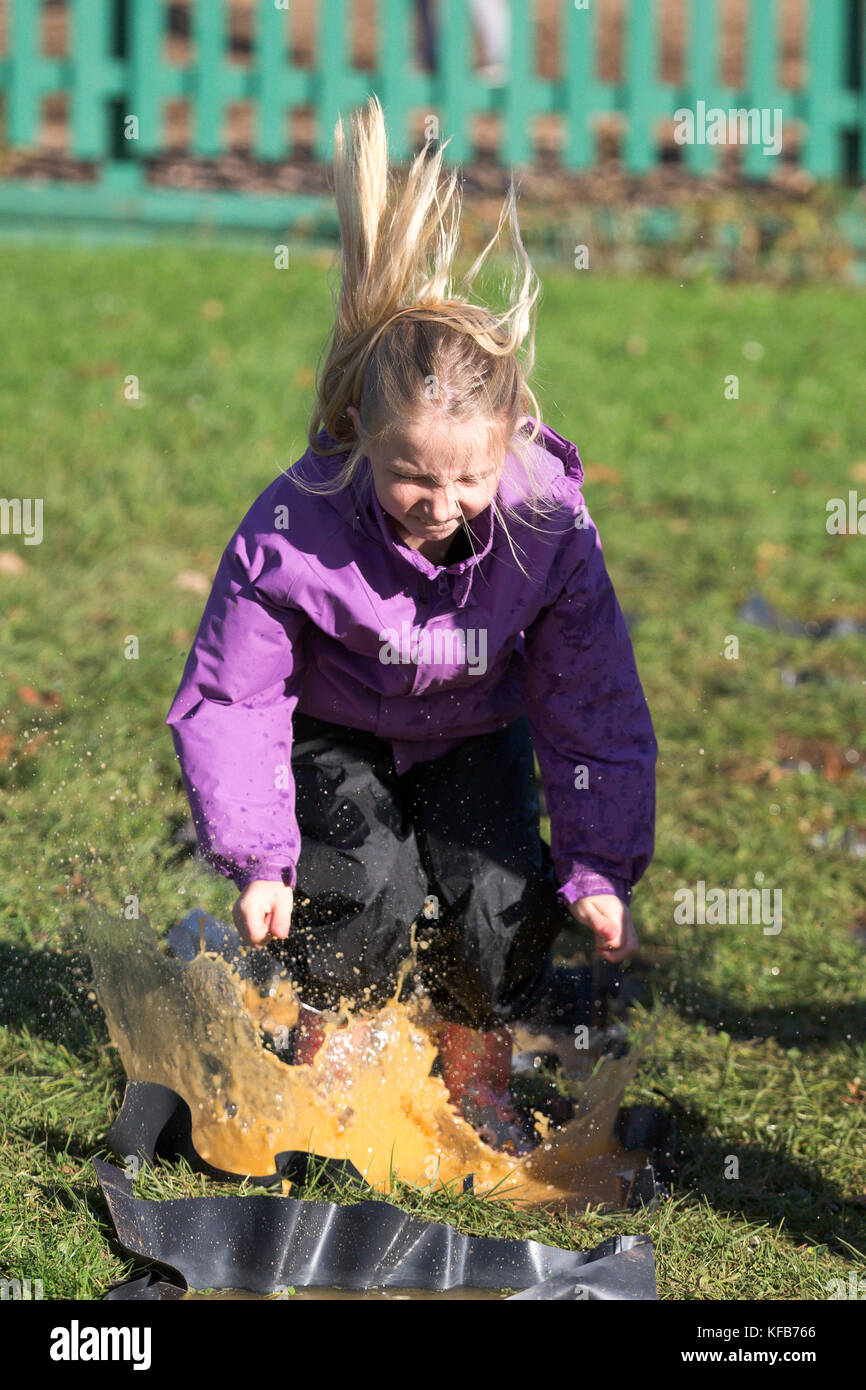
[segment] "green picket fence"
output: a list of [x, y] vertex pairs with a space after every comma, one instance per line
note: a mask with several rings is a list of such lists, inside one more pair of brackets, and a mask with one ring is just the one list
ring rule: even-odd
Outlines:
[[[0, 60], [6, 148], [36, 149], [44, 97], [63, 93], [68, 103], [68, 153], [76, 159], [98, 162], [97, 182], [8, 180], [0, 186], [0, 216], [272, 227], [329, 215], [328, 198], [178, 190], [150, 186], [145, 160], [163, 153], [162, 108], [169, 99], [184, 99], [191, 111], [190, 155], [208, 158], [223, 154], [226, 104], [247, 101], [253, 111], [252, 155], [265, 162], [291, 157], [288, 113], [302, 105], [315, 110], [315, 156], [326, 163], [332, 157], [334, 122], [375, 90], [385, 110], [393, 156], [405, 160], [417, 147], [411, 117], [437, 118], [439, 138], [452, 137], [445, 159], [462, 163], [472, 156], [468, 121], [477, 113], [496, 110], [500, 117], [499, 160], [512, 167], [532, 163], [532, 118], [552, 114], [561, 120], [563, 168], [588, 169], [596, 159], [595, 117], [617, 114], [623, 122], [622, 161], [628, 173], [645, 174], [660, 160], [658, 127], [684, 109], [698, 115], [697, 137], [680, 150], [684, 166], [700, 177], [715, 169], [719, 152], [699, 120], [713, 109], [764, 112], [766, 121], [779, 117], [785, 142], [796, 127], [799, 165], [821, 180], [866, 173], [866, 48], [863, 0], [807, 0], [805, 43], [806, 79], [802, 88], [781, 87], [778, 77], [780, 5], [777, 0], [748, 0], [743, 88], [724, 86], [719, 77], [719, 0], [686, 0], [683, 79], [676, 87], [659, 79], [660, 15], [656, 0], [625, 0], [622, 81], [605, 83], [597, 78], [598, 0], [562, 0], [560, 79], [547, 81], [536, 75], [531, 0], [512, 0], [512, 49], [506, 85], [495, 89], [473, 73], [471, 20], [465, 0], [436, 0], [440, 67], [432, 74], [416, 66], [413, 0], [379, 0], [378, 53], [374, 72], [353, 67], [348, 39], [352, 0], [318, 0], [316, 60], [309, 68], [292, 64], [287, 37], [291, 0], [254, 0], [252, 58], [246, 66], [229, 61], [226, 0], [190, 0], [192, 59], [185, 65], [166, 62], [163, 53], [169, 6], [162, 0], [68, 0], [68, 55], [45, 57], [40, 41], [43, 0], [7, 0], [7, 52]], [[743, 173], [764, 181], [778, 161], [756, 125], [740, 153]]]

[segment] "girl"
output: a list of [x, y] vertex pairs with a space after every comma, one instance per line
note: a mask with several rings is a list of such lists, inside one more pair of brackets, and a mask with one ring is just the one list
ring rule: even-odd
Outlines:
[[[628, 903], [653, 853], [655, 738], [625, 625], [581, 491], [583, 469], [575, 446], [541, 422], [527, 378], [534, 362], [534, 305], [540, 290], [517, 227], [513, 183], [497, 231], [466, 276], [467, 289], [508, 217], [519, 268], [507, 312], [498, 315], [450, 291], [460, 203], [453, 171], [440, 199], [441, 150], [420, 152], [392, 206], [383, 111], [375, 97], [353, 119], [353, 149], [347, 159], [341, 121], [335, 131], [335, 190], [342, 236], [340, 295], [305, 455], [262, 492], [226, 547], [168, 719], [203, 854], [241, 890], [232, 915], [244, 940], [278, 952], [304, 1001], [294, 1061], [310, 1061], [321, 1041], [320, 1011], [348, 996], [374, 1009], [394, 993], [415, 927], [415, 984], [427, 990], [441, 1018], [440, 1065], [452, 1100], [490, 1142], [525, 1151], [509, 1094], [510, 1022], [525, 1015], [548, 976], [552, 941], [571, 917], [593, 929], [599, 956], [614, 963], [635, 954], [637, 941]], [[541, 770], [550, 815], [551, 849], [540, 840], [532, 750]], [[526, 365], [516, 354], [528, 336]]]

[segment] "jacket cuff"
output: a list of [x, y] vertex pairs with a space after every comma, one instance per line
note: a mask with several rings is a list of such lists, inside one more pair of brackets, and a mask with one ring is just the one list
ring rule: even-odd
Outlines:
[[558, 890], [567, 903], [571, 904], [581, 898], [599, 894], [610, 894], [618, 896], [627, 906], [631, 901], [632, 888], [625, 880], [599, 873], [595, 870], [575, 864], [571, 875]]
[[241, 893], [251, 882], [259, 880], [273, 882], [280, 882], [294, 890], [296, 886], [296, 865], [277, 860], [259, 861], [252, 859], [241, 865], [222, 856], [207, 856], [209, 864], [220, 873], [233, 881]]

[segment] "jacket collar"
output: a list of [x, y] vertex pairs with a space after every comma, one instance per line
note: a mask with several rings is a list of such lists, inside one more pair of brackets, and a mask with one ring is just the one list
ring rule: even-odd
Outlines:
[[391, 555], [401, 562], [409, 564], [414, 570], [432, 581], [442, 576], [453, 576], [453, 594], [460, 608], [465, 606], [477, 566], [492, 550], [495, 523], [493, 507], [489, 506], [469, 523], [473, 538], [473, 553], [465, 559], [446, 565], [436, 563], [428, 559], [416, 549], [408, 546], [398, 538], [392, 521], [384, 512], [373, 487], [369, 486], [367, 500], [368, 513], [373, 517], [377, 532]]

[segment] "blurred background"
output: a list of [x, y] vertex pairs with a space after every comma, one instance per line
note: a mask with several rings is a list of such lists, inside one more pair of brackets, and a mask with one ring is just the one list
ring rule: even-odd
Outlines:
[[[90, 1161], [114, 1113], [124, 1077], [92, 1000], [78, 933], [93, 894], [118, 910], [133, 897], [161, 933], [195, 904], [227, 920], [235, 890], [198, 861], [166, 717], [223, 548], [256, 496], [305, 452], [317, 361], [331, 324], [337, 245], [330, 170], [335, 122], [375, 90], [385, 109], [394, 160], [407, 160], [432, 133], [462, 170], [464, 269], [494, 230], [512, 175], [524, 241], [542, 279], [534, 385], [547, 423], [577, 443], [586, 471], [585, 494], [628, 625], [660, 743], [656, 855], [632, 902], [641, 948], [628, 973], [666, 1022], [626, 1101], [664, 1106], [676, 1117], [683, 1143], [679, 1192], [660, 1215], [579, 1220], [555, 1237], [585, 1247], [611, 1233], [665, 1229], [658, 1251], [661, 1297], [821, 1298], [866, 1257], [866, 714], [866, 354], [864, 350], [866, 75], [863, 0], [539, 0], [509, 3], [395, 0], [199, 0], [6, 0], [0, 4], [0, 290], [5, 351], [0, 370], [0, 1060], [10, 1080], [2, 1155], [7, 1263], [46, 1280], [46, 1296], [88, 1296], [125, 1271], [122, 1256], [93, 1225]], [[674, 893], [699, 884], [783, 892], [783, 930], [766, 936], [758, 923], [677, 925]], [[712, 110], [756, 112], [745, 143], [702, 142]], [[476, 281], [476, 298], [502, 304], [507, 242]], [[563, 964], [586, 961], [591, 943], [577, 927], [559, 939]], [[694, 139], [681, 144], [683, 113], [694, 116]], [[740, 1156], [739, 1181], [724, 1176], [729, 1154]], [[782, 147], [768, 151], [777, 112]]]
[[[525, 229], [545, 248], [563, 253], [579, 233], [593, 236], [596, 268], [673, 265], [675, 259], [730, 275], [760, 272], [780, 279], [818, 273], [863, 280], [866, 225], [861, 187], [866, 166], [862, 0], [508, 0], [201, 0], [2, 0], [0, 10], [0, 90], [4, 99], [0, 226], [49, 220], [101, 232], [204, 226], [214, 235], [285, 230], [325, 240], [336, 233], [326, 180], [336, 115], [375, 89], [386, 111], [393, 153], [400, 160], [422, 145], [432, 120], [441, 139], [451, 138], [446, 158], [462, 164], [479, 236], [493, 215], [506, 169], [520, 171]], [[785, 138], [776, 154], [757, 143], [677, 143], [675, 113], [700, 101], [708, 108], [778, 111]]]

